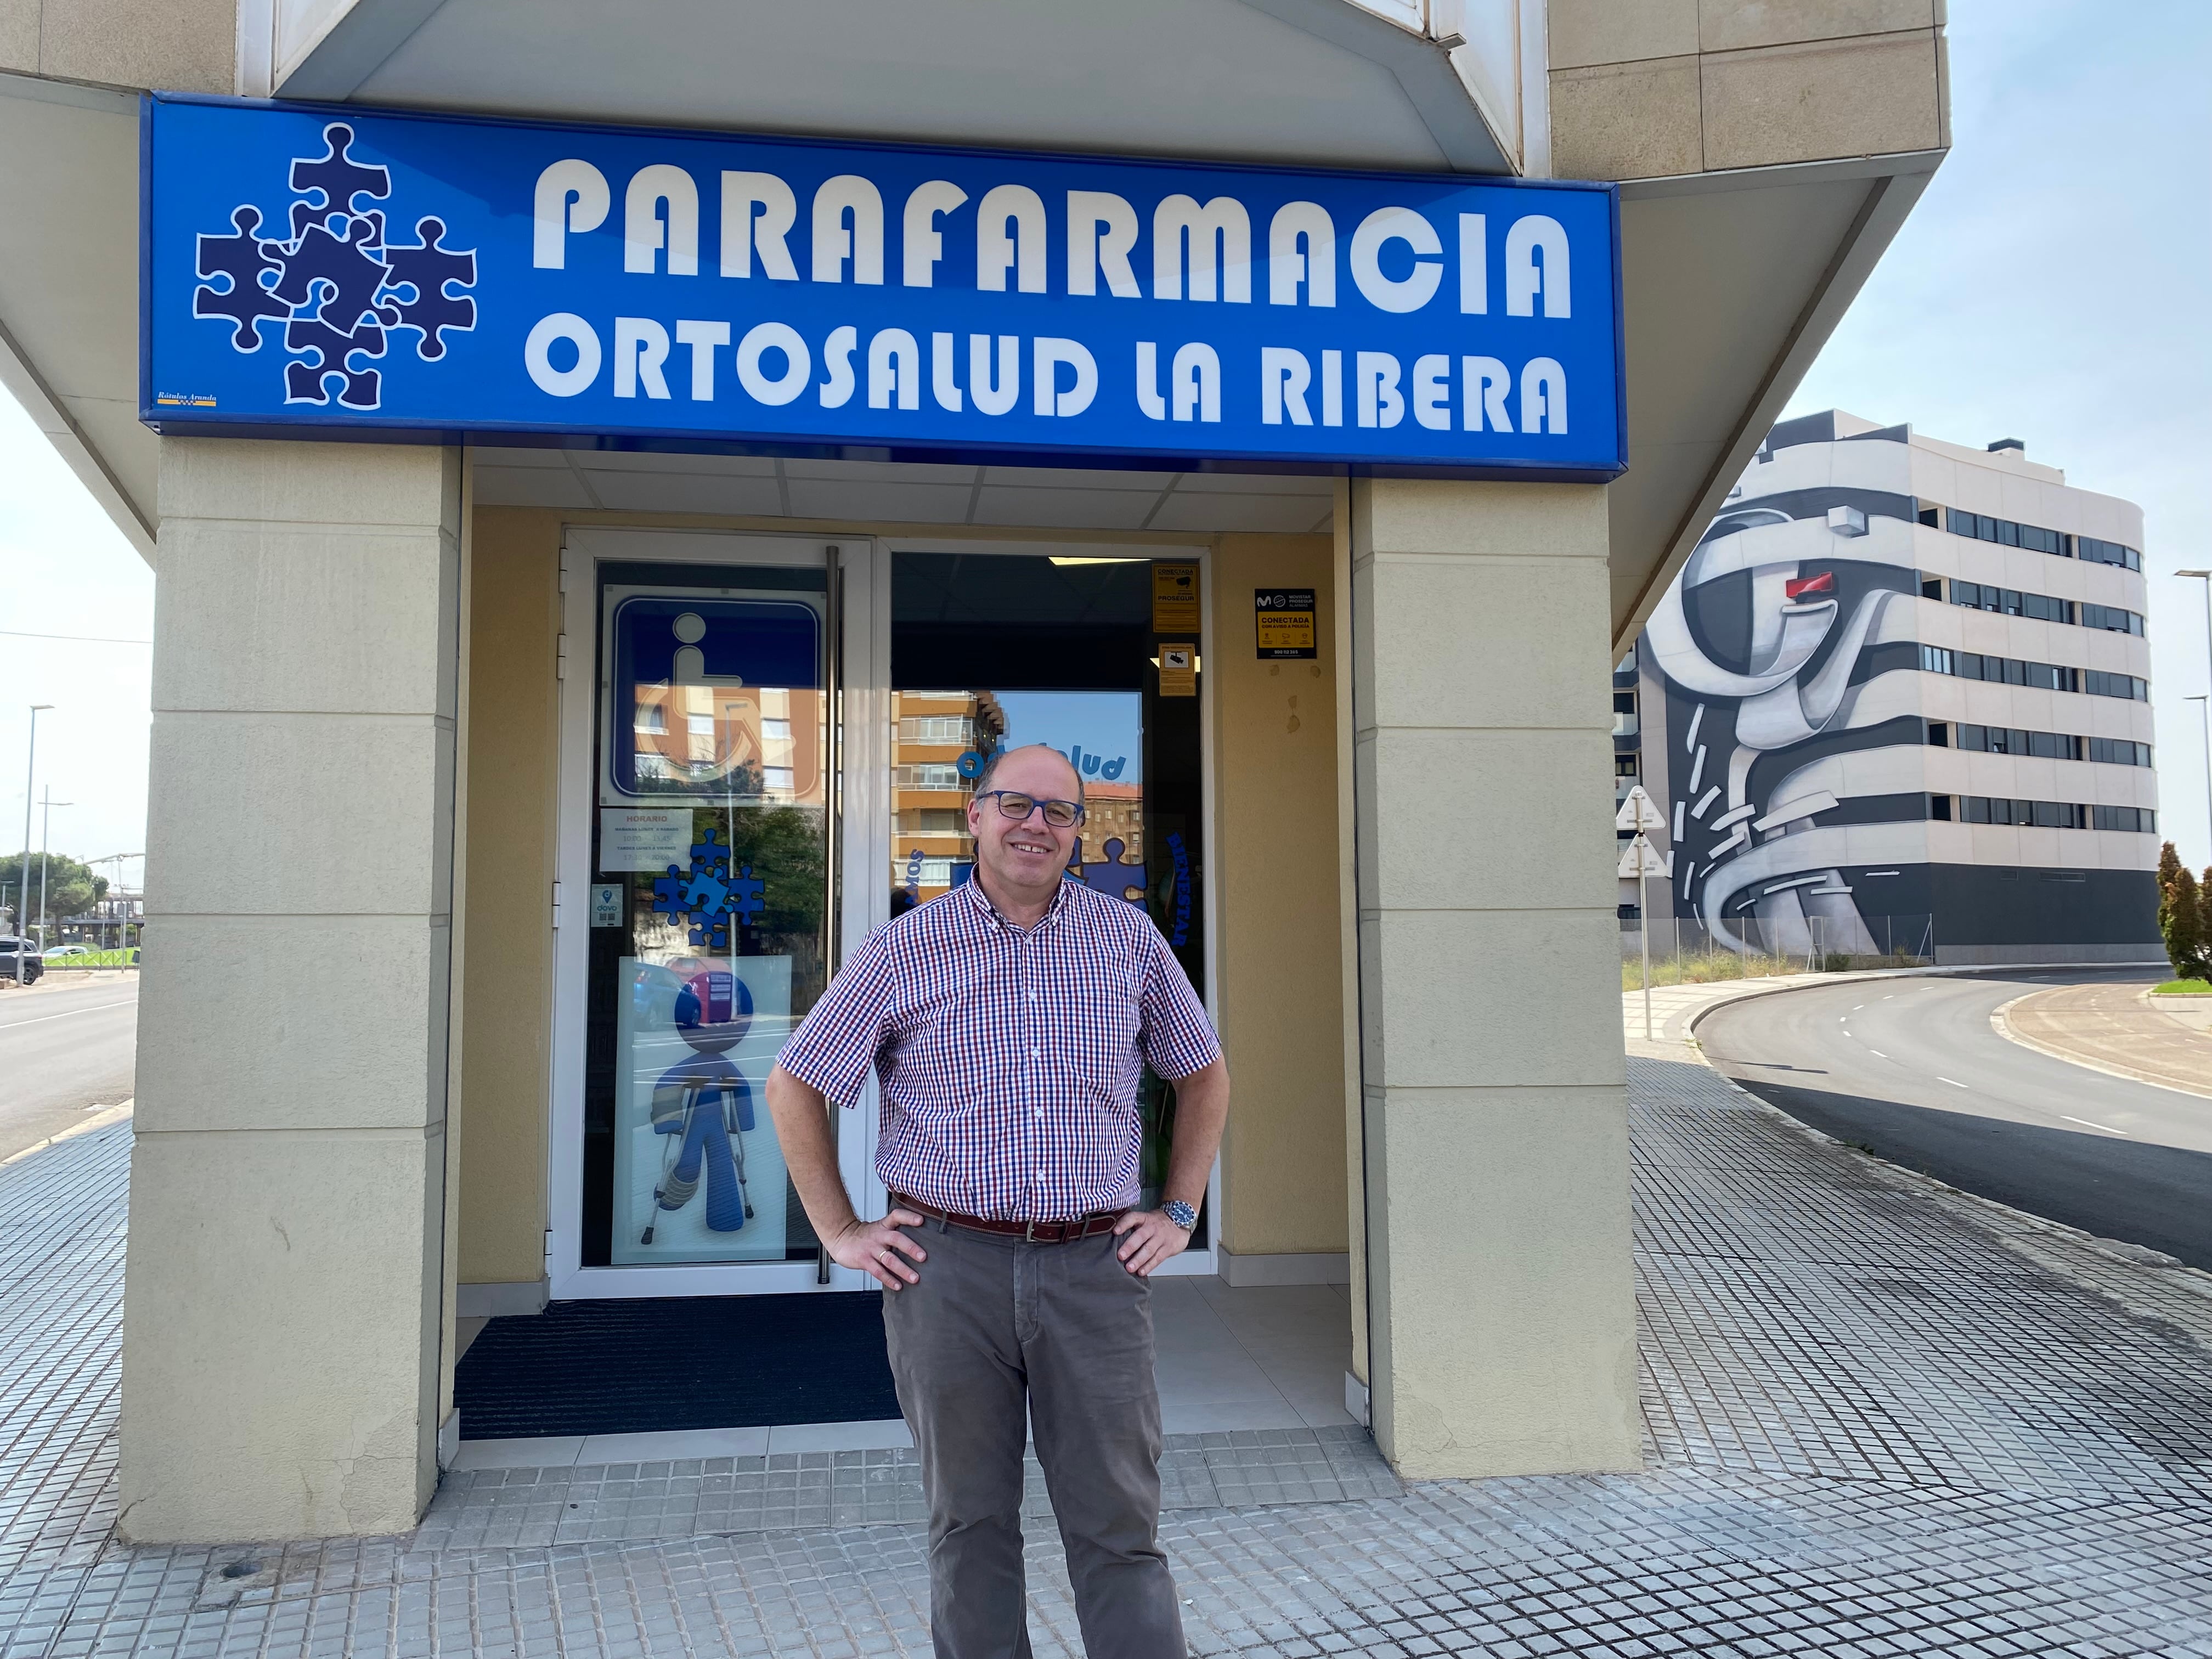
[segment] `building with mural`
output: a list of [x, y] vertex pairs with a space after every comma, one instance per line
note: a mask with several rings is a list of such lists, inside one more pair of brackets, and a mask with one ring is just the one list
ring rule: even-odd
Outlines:
[[[1978, 450], [1832, 410], [1778, 424], [1753, 459], [1614, 676], [1616, 797], [1640, 781], [1664, 811], [1674, 874], [1653, 904], [1720, 948], [1880, 955], [1899, 951], [1948, 962], [2155, 960], [2157, 829], [2141, 509], [2130, 502], [2078, 488], [2010, 439]], [[1638, 883], [1622, 882], [1623, 916], [1639, 914]]]

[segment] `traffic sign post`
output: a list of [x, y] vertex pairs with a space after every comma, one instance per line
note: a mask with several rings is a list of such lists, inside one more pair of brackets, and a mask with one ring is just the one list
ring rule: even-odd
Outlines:
[[1655, 1041], [1650, 992], [1650, 908], [1647, 878], [1652, 875], [1671, 878], [1671, 855], [1661, 853], [1649, 840], [1648, 832], [1663, 828], [1665, 818], [1641, 784], [1633, 787], [1616, 815], [1616, 829], [1634, 830], [1634, 837], [1623, 852], [1618, 869], [1620, 877], [1637, 878], [1639, 886], [1639, 934], [1642, 963], [1642, 993], [1646, 1041]]

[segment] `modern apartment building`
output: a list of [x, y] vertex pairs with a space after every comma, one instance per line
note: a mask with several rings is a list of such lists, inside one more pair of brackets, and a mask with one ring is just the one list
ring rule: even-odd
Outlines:
[[[1948, 962], [2155, 958], [2157, 825], [2141, 510], [2132, 503], [2068, 485], [2062, 470], [2030, 459], [2015, 439], [1975, 449], [1832, 410], [1779, 423], [1756, 454], [1614, 676], [1616, 793], [1639, 780], [1667, 813], [1673, 914], [1724, 945], [1866, 953], [1912, 947]], [[1638, 913], [1637, 883], [1622, 883], [1623, 916]]]

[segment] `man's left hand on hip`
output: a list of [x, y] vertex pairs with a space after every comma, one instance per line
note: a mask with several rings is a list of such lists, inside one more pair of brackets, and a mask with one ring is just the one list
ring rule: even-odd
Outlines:
[[1148, 1278], [1160, 1264], [1187, 1249], [1191, 1235], [1170, 1219], [1162, 1210], [1131, 1212], [1115, 1225], [1115, 1233], [1121, 1241], [1116, 1252], [1129, 1272]]

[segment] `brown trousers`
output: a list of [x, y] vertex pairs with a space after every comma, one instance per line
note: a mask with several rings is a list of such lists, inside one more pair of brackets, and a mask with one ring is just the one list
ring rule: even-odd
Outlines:
[[1033, 1434], [1066, 1553], [1084, 1644], [1090, 1659], [1185, 1659], [1179, 1600], [1158, 1539], [1162, 1439], [1148, 1282], [1126, 1270], [1112, 1235], [1040, 1245], [933, 1222], [913, 1231], [928, 1254], [917, 1283], [884, 1298], [889, 1356], [902, 1407], [916, 1440], [929, 1508], [933, 1634], [938, 1659], [1030, 1659], [1020, 1514], [1027, 1425]]

